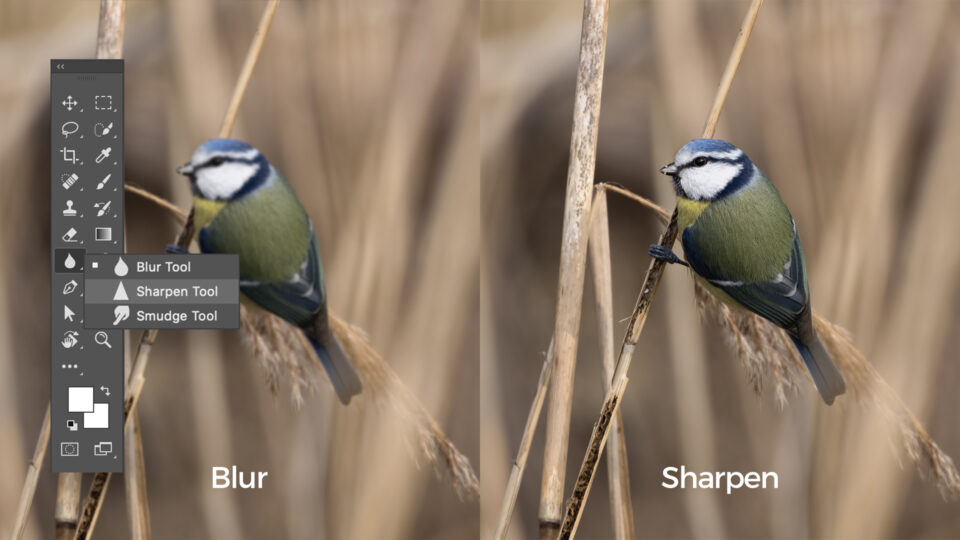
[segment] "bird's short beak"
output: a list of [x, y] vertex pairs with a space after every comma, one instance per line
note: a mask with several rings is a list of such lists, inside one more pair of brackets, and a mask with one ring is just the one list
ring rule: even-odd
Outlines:
[[188, 162], [177, 169], [177, 173], [188, 176], [194, 172], [194, 168], [191, 163]]
[[666, 175], [673, 176], [677, 174], [678, 170], [677, 166], [673, 163], [671, 163], [666, 166], [660, 169], [660, 173]]

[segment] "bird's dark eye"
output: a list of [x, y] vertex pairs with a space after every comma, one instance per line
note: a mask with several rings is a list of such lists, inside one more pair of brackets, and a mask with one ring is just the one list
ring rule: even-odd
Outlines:
[[220, 157], [215, 157], [210, 160], [209, 161], [208, 163], [213, 166], [218, 166], [224, 163], [224, 158]]
[[693, 165], [697, 167], [701, 167], [705, 165], [708, 161], [706, 157], [702, 156], [699, 156], [692, 161]]

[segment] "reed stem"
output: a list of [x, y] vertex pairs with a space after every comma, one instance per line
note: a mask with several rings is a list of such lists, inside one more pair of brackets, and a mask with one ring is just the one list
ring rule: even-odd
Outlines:
[[586, 0], [584, 4], [576, 85], [561, 248], [556, 314], [553, 337], [554, 363], [548, 409], [539, 512], [540, 538], [555, 536], [560, 524], [574, 380], [586, 262], [589, 220], [592, 198], [609, 4], [607, 0]]

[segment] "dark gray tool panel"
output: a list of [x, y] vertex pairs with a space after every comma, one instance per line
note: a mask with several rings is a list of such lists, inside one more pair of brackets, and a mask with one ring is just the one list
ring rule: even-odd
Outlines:
[[123, 96], [124, 80], [122, 60], [51, 60], [51, 152], [51, 458], [53, 472], [123, 472], [123, 362], [124, 344], [122, 330], [89, 330], [85, 325], [83, 270], [92, 254], [120, 254], [123, 250], [123, 133], [124, 129]]

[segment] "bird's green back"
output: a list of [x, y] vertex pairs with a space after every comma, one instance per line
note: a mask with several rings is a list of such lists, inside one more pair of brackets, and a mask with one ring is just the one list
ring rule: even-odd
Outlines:
[[312, 242], [312, 234], [307, 216], [294, 191], [278, 172], [270, 184], [245, 197], [231, 202], [219, 211], [207, 227], [207, 239], [217, 252], [238, 254], [241, 278], [268, 283], [286, 281], [300, 270]]
[[793, 222], [790, 213], [773, 184], [761, 173], [752, 184], [725, 198], [708, 203], [692, 221], [690, 232], [693, 245], [699, 257], [714, 271], [733, 280], [747, 282], [759, 282], [773, 279], [781, 271], [791, 255], [794, 236]]

